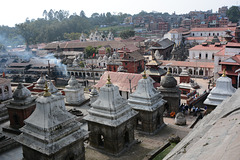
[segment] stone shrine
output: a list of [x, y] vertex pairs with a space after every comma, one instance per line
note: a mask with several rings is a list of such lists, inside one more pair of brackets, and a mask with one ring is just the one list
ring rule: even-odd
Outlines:
[[166, 102], [165, 107], [168, 113], [175, 112], [177, 114], [180, 103], [181, 97], [181, 93], [177, 85], [177, 81], [176, 80], [168, 70], [168, 73], [163, 78], [160, 84], [162, 86], [157, 89], [161, 92], [162, 96], [163, 94], [163, 99], [167, 101], [167, 104]]
[[36, 91], [44, 91], [44, 87], [45, 87], [46, 80], [42, 74], [41, 73], [41, 77], [37, 80], [37, 82], [34, 87], [33, 89]]
[[11, 99], [12, 97], [12, 93], [11, 84], [10, 80], [9, 80], [5, 78], [0, 78], [0, 101], [7, 100], [7, 99]]
[[73, 105], [79, 105], [85, 100], [84, 93], [84, 88], [80, 85], [82, 84], [79, 84], [75, 77], [76, 76], [71, 76], [70, 80], [68, 82], [68, 86], [67, 84], [66, 89], [64, 89], [65, 94], [65, 98], [66, 104]]
[[98, 92], [95, 87], [91, 90], [90, 95], [90, 104], [91, 104], [96, 101], [99, 95]]
[[108, 82], [104, 86], [100, 88], [99, 96], [96, 101], [92, 104], [92, 108], [88, 110], [89, 113], [90, 114], [83, 118], [88, 122], [88, 129], [90, 132], [89, 136], [90, 146], [91, 146], [103, 152], [114, 155], [118, 155], [134, 142], [134, 123], [137, 112], [131, 109], [126, 100], [120, 96], [118, 87], [112, 84], [108, 75]]
[[52, 81], [49, 81], [48, 84], [49, 92], [52, 94], [58, 94], [58, 90], [54, 85]]
[[139, 112], [136, 122], [137, 126], [137, 130], [141, 131], [148, 134], [153, 134], [161, 128], [164, 124], [163, 119], [164, 105], [166, 101], [162, 99], [162, 95], [155, 89], [151, 80], [146, 76], [146, 72], [145, 73], [144, 71], [143, 78], [138, 81], [138, 85], [136, 91], [130, 95], [130, 97], [128, 100], [129, 105], [135, 110]]
[[216, 83], [216, 87], [213, 88], [210, 92], [207, 98], [204, 102], [205, 105], [207, 105], [207, 111], [209, 112], [216, 108], [219, 104], [220, 104], [227, 98], [231, 96], [232, 96], [233, 92], [234, 94], [236, 90], [232, 85], [232, 79], [226, 76], [225, 71], [225, 69], [223, 75], [219, 78], [217, 79]]
[[24, 122], [23, 121], [31, 115], [35, 109], [36, 105], [35, 101], [36, 97], [32, 96], [31, 97], [31, 92], [25, 87], [24, 87], [22, 83], [19, 83], [17, 88], [13, 94], [13, 100], [12, 100], [9, 102], [11, 103], [6, 106], [7, 107], [10, 121], [10, 127], [15, 128], [13, 129], [18, 129], [24, 126]]
[[21, 128], [22, 134], [16, 138], [17, 141], [22, 144], [23, 156], [25, 160], [69, 160], [81, 160], [85, 159], [85, 151], [83, 142], [87, 132], [82, 129], [82, 124], [75, 120], [75, 116], [69, 113], [65, 108], [64, 97], [61, 95], [52, 95], [48, 90], [46, 85], [45, 93], [41, 96], [37, 98], [36, 103], [36, 108], [30, 117], [25, 120], [25, 126]]

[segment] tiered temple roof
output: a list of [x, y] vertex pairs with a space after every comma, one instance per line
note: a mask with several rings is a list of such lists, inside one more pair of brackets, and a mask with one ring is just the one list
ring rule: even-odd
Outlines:
[[148, 78], [147, 78], [145, 74], [144, 74], [142, 79], [138, 81], [138, 86], [136, 90], [132, 95], [131, 93], [129, 100], [128, 98], [129, 103], [132, 107], [133, 108], [138, 110], [153, 111], [162, 106], [166, 103], [166, 101], [162, 99], [162, 95], [154, 88], [152, 81]]
[[97, 100], [93, 103], [91, 104], [92, 108], [88, 110], [89, 114], [89, 115], [84, 118], [85, 120], [94, 122], [102, 124], [109, 126], [116, 127], [133, 117], [137, 114], [137, 112], [132, 110], [125, 99], [120, 96], [118, 87], [112, 84], [110, 80], [110, 77], [108, 77], [108, 82], [104, 86], [100, 88], [99, 96]]
[[51, 93], [46, 90], [43, 96], [37, 98], [36, 103], [36, 108], [30, 117], [25, 120], [25, 126], [21, 128], [22, 134], [17, 139], [17, 141], [24, 145], [45, 155], [51, 155], [56, 153], [65, 147], [74, 143], [78, 140], [83, 138], [87, 133], [87, 132], [81, 129], [81, 123], [75, 120], [75, 116], [69, 113], [65, 108], [64, 97], [61, 95], [51, 95]]

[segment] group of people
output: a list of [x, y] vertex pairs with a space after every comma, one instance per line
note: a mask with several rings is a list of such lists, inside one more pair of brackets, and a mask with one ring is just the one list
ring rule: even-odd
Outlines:
[[193, 106], [195, 105], [190, 104], [190, 105], [183, 103], [179, 106], [179, 112], [181, 112], [185, 114], [188, 113], [189, 114], [193, 114], [193, 116], [197, 116], [198, 114], [202, 114], [202, 111], [205, 113], [207, 109], [206, 105], [204, 108], [205, 109], [201, 109], [198, 107]]

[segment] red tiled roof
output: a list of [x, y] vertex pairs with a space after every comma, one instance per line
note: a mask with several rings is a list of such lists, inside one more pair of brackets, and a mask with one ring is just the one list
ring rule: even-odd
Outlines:
[[224, 56], [225, 54], [225, 48], [226, 47], [222, 48], [219, 52], [215, 53], [215, 56]]
[[206, 40], [211, 38], [212, 39], [214, 37], [186, 37], [186, 40]]
[[97, 88], [99, 88], [105, 85], [107, 81], [108, 75], [110, 76], [112, 84], [118, 86], [120, 91], [130, 91], [130, 88], [129, 79], [131, 79], [131, 83], [132, 91], [135, 91], [139, 80], [142, 79], [142, 75], [140, 74], [127, 73], [119, 72], [114, 72], [106, 71], [101, 77], [99, 81], [95, 86]]
[[[240, 55], [235, 55], [221, 62], [220, 63], [220, 64], [231, 65], [240, 65]], [[231, 59], [235, 61], [237, 62], [225, 62], [229, 59]]]
[[188, 50], [208, 50], [215, 51], [219, 51], [225, 46], [222, 45], [217, 47], [214, 45], [209, 45], [205, 46], [201, 45], [197, 45], [193, 47]]
[[180, 27], [182, 28], [173, 29], [168, 32], [173, 33], [179, 33], [188, 32], [189, 30], [185, 28]]
[[226, 46], [227, 47], [240, 47], [240, 43], [228, 42]]
[[214, 68], [214, 63], [212, 62], [196, 62], [198, 63], [194, 62], [180, 61], [161, 61], [163, 62], [162, 66], [164, 66], [168, 64], [170, 66], [185, 67], [194, 67], [198, 66], [196, 67], [207, 68]]
[[225, 27], [223, 28], [192, 28], [190, 32], [208, 32], [221, 31], [225, 31], [229, 29], [229, 30], [234, 31], [236, 30], [236, 27]]

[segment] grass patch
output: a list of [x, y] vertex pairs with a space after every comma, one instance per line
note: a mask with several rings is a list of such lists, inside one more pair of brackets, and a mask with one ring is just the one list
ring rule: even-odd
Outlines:
[[173, 149], [176, 145], [176, 143], [171, 143], [171, 145], [164, 150], [156, 156], [153, 160], [161, 160]]

